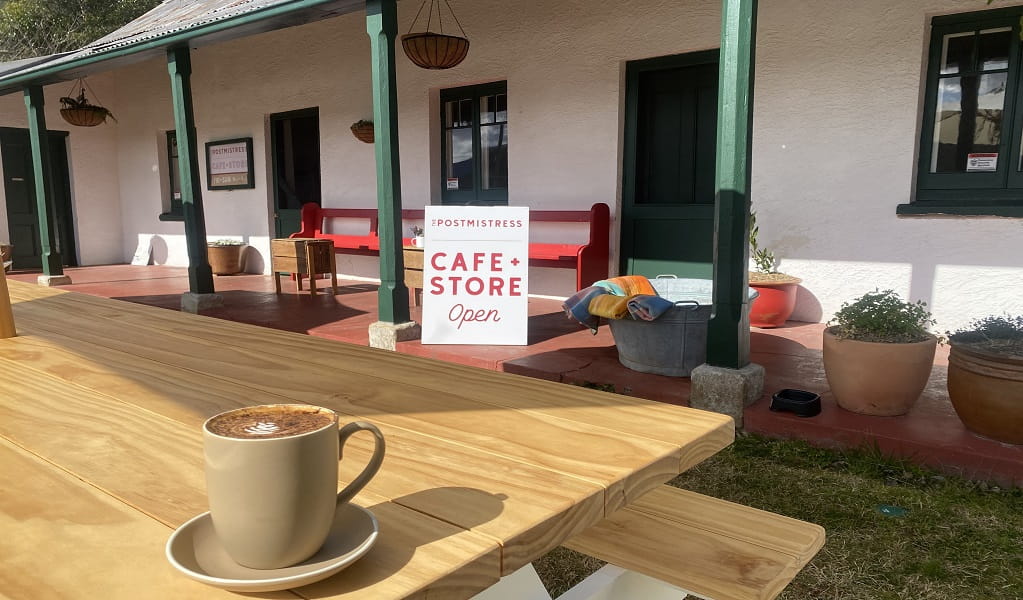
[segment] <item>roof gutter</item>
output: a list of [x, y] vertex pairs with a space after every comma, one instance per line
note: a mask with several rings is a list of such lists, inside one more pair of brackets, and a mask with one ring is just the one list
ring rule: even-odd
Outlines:
[[20, 75], [9, 77], [0, 77], [0, 96], [12, 93], [20, 87], [30, 85], [41, 79], [92, 64], [150, 50], [186, 44], [192, 39], [220, 32], [305, 9], [336, 2], [336, 0], [297, 0], [248, 13], [144, 42], [102, 52], [50, 67], [45, 67]]

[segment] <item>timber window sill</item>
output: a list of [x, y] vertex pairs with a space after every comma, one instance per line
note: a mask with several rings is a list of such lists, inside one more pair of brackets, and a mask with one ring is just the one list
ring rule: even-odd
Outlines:
[[898, 204], [896, 214], [902, 216], [994, 216], [1023, 218], [1023, 205], [984, 205], [980, 204], [972, 205], [950, 205], [942, 206], [923, 203]]

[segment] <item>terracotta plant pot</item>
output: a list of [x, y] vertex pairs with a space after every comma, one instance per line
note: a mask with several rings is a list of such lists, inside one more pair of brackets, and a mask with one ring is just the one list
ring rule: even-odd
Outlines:
[[1023, 444], [1023, 358], [997, 354], [954, 343], [950, 349], [948, 373], [948, 391], [953, 407], [967, 429], [985, 437], [1009, 444]]
[[835, 336], [832, 327], [824, 330], [823, 345], [823, 361], [828, 382], [836, 401], [840, 407], [855, 413], [878, 416], [895, 416], [907, 413], [919, 397], [926, 385], [933, 365], [937, 340], [934, 336], [921, 342], [905, 343], [883, 343], [841, 339]]
[[208, 261], [214, 274], [219, 275], [231, 275], [236, 274], [242, 271], [242, 258], [246, 245], [225, 245], [209, 244], [207, 249]]
[[794, 311], [798, 286], [801, 280], [794, 277], [789, 277], [785, 280], [773, 281], [752, 281], [748, 284], [759, 292], [759, 296], [750, 304], [750, 325], [759, 328], [773, 328], [784, 324]]

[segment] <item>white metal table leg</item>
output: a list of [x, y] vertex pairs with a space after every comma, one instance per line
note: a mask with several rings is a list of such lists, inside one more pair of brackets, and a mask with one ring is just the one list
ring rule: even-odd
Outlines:
[[499, 582], [482, 592], [474, 596], [472, 600], [552, 600], [550, 596], [532, 565], [528, 564], [509, 575], [502, 577]]
[[664, 582], [639, 573], [609, 564], [603, 567], [556, 599], [561, 600], [680, 600], [687, 597], [688, 592]]

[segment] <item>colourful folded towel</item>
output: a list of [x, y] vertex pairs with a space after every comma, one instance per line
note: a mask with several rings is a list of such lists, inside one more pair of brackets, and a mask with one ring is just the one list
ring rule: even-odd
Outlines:
[[628, 313], [635, 319], [647, 321], [652, 321], [658, 318], [665, 312], [674, 306], [673, 302], [661, 297], [648, 295], [637, 295], [628, 299], [627, 304]]
[[592, 316], [616, 320], [625, 318], [629, 315], [628, 304], [629, 298], [605, 294], [596, 296], [590, 301], [588, 310]]
[[647, 278], [639, 275], [631, 275], [627, 276], [622, 276], [596, 282], [592, 285], [604, 288], [614, 295], [627, 297], [639, 294], [657, 296], [656, 292]]
[[591, 330], [595, 334], [599, 325], [599, 318], [590, 314], [589, 309], [589, 305], [593, 298], [608, 294], [606, 289], [595, 286], [591, 286], [579, 291], [567, 299], [562, 306], [568, 317], [574, 319]]

